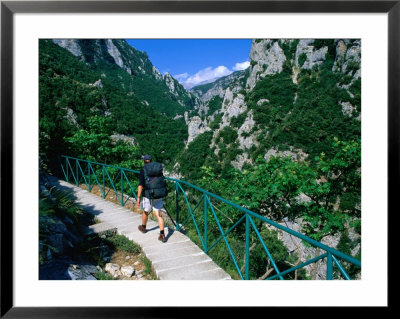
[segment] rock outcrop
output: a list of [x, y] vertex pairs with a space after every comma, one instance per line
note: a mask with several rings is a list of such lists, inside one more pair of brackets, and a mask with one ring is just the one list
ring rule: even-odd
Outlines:
[[54, 39], [53, 42], [64, 48], [73, 54], [74, 56], [79, 57], [83, 60], [84, 60], [84, 58], [81, 49], [79, 45], [76, 40], [70, 39]]
[[132, 74], [132, 72], [130, 68], [126, 65], [125, 65], [123, 60], [121, 56], [121, 53], [115, 45], [112, 40], [108, 39], [107, 41], [106, 39], [106, 47], [109, 54], [114, 60], [117, 65], [128, 72], [130, 74]]
[[[295, 64], [297, 68], [300, 68], [310, 70], [316, 65], [322, 64], [325, 60], [328, 49], [326, 46], [316, 50], [314, 46], [313, 47], [314, 40], [310, 39], [303, 39], [298, 42], [295, 59]], [[299, 61], [302, 54], [304, 57], [304, 61]]]
[[247, 77], [248, 70], [244, 70], [240, 71], [237, 71], [227, 76], [225, 76], [215, 81], [215, 82], [204, 85], [201, 85], [194, 87], [190, 90], [204, 105], [214, 97], [218, 96], [223, 99], [226, 90], [229, 86], [232, 87], [232, 84], [237, 83], [243, 80]]
[[[237, 129], [239, 148], [244, 151], [232, 162], [233, 166], [240, 169], [244, 164], [251, 162], [247, 150], [252, 147], [259, 147], [258, 136], [254, 129], [256, 125], [253, 114], [246, 104], [244, 96], [250, 94], [258, 82], [267, 76], [282, 72], [286, 64], [286, 72], [291, 72], [293, 84], [298, 85], [298, 77], [302, 70], [312, 70], [326, 62], [328, 54], [332, 49], [327, 44], [336, 46], [336, 54], [332, 69], [333, 72], [339, 72], [352, 78], [345, 84], [337, 84], [341, 88], [346, 89], [350, 97], [354, 97], [349, 89], [361, 76], [360, 62], [361, 58], [361, 42], [357, 40], [345, 40], [341, 39], [317, 42], [313, 39], [257, 39], [252, 41], [250, 53], [250, 67], [245, 70], [220, 79], [210, 84], [194, 87], [192, 91], [202, 103], [198, 108], [196, 114], [185, 114], [189, 137], [187, 141], [187, 145], [199, 135], [207, 131], [211, 130], [210, 125], [219, 113], [222, 117], [217, 129], [213, 128], [213, 140], [210, 147], [215, 147], [215, 138], [222, 129], [230, 124], [230, 119], [243, 113], [248, 113], [244, 123]], [[304, 159], [309, 155], [291, 146], [287, 152], [278, 152], [274, 147], [266, 151], [264, 158], [268, 160], [271, 155], [289, 155], [295, 158]], [[338, 101], [344, 115], [360, 120], [361, 116], [356, 106], [349, 101]], [[216, 96], [222, 99], [222, 106], [209, 115], [209, 102]], [[260, 98], [256, 104], [267, 107], [270, 102], [268, 98]], [[296, 91], [294, 100], [296, 103], [297, 97]], [[215, 154], [219, 153], [217, 148]]]
[[200, 120], [202, 119], [198, 116], [194, 116], [188, 123], [188, 136], [187, 145], [191, 142], [199, 135], [205, 132], [206, 131], [211, 130], [206, 124], [207, 122]]
[[284, 62], [286, 61], [286, 57], [284, 52], [280, 46], [277, 40], [253, 40], [250, 52], [250, 74], [246, 84], [246, 89], [249, 90], [253, 89], [257, 81], [269, 74], [273, 74], [278, 73], [282, 71]]
[[[304, 244], [304, 243], [301, 239], [282, 230], [278, 230], [278, 237], [284, 244], [287, 247], [290, 254], [296, 253], [298, 257], [298, 260], [303, 262], [307, 260], [312, 256], [317, 257], [325, 252], [323, 249]], [[326, 261], [326, 257], [324, 259], [306, 266], [305, 267], [307, 274], [314, 280], [326, 280], [326, 270], [327, 266]], [[300, 218], [293, 221], [286, 219], [279, 224], [301, 234], [302, 221]], [[329, 247], [336, 248], [340, 240], [340, 233], [333, 236], [327, 236], [322, 239], [321, 243]], [[359, 240], [359, 235], [354, 232], [349, 226], [349, 236], [351, 240], [355, 241]], [[361, 249], [360, 243], [353, 248], [352, 255], [356, 255]], [[275, 227], [266, 225], [269, 229], [277, 230]], [[361, 279], [361, 275], [359, 275], [357, 279]]]

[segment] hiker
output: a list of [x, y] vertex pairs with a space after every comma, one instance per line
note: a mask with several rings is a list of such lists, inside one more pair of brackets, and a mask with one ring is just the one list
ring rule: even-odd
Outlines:
[[164, 221], [161, 215], [161, 209], [163, 205], [163, 197], [165, 197], [167, 192], [165, 180], [163, 174], [163, 169], [161, 163], [156, 162], [152, 162], [152, 157], [148, 155], [143, 156], [144, 166], [139, 175], [139, 182], [136, 205], [140, 208], [140, 198], [143, 192], [144, 192], [142, 203], [143, 212], [142, 215], [142, 224], [137, 227], [142, 233], [146, 233], [146, 226], [148, 219], [148, 214], [153, 210], [154, 214], [157, 218], [160, 230], [160, 234], [158, 238], [160, 241], [165, 242], [166, 238], [164, 232]]

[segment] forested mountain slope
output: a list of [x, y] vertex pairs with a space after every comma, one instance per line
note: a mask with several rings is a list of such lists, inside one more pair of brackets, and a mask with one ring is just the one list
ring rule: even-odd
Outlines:
[[177, 80], [173, 79], [168, 73], [163, 76], [151, 62], [146, 53], [138, 50], [132, 47], [124, 40], [98, 39], [79, 39], [75, 40], [71, 39], [69, 40], [52, 40], [57, 44], [66, 49], [74, 55], [80, 60], [86, 63], [90, 68], [99, 72], [103, 78], [107, 77], [118, 87], [122, 87], [129, 95], [133, 95], [156, 110], [170, 117], [173, 117], [178, 114], [182, 114], [187, 110], [194, 107], [198, 103], [195, 97], [184, 89]]
[[[118, 153], [115, 143], [110, 136], [126, 135], [136, 147], [136, 152], [129, 151], [129, 157], [150, 152], [157, 159], [166, 163], [171, 162], [178, 151], [182, 148], [187, 137], [187, 126], [182, 118], [171, 119], [178, 114], [193, 107], [195, 99], [181, 87], [168, 75], [162, 76], [147, 58], [146, 54], [132, 48], [123, 40], [53, 40], [40, 40], [39, 57], [39, 77], [40, 147], [41, 153], [69, 154], [116, 164], [122, 162], [127, 154], [123, 152]], [[96, 143], [104, 143], [104, 148], [99, 148]]]

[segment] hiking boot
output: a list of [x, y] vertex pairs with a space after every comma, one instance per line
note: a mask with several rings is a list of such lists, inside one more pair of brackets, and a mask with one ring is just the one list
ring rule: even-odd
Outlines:
[[157, 239], [163, 242], [166, 242], [166, 239], [165, 234], [160, 234], [159, 238]]
[[139, 231], [143, 232], [141, 233], [146, 233], [146, 228], [141, 225], [138, 226]]

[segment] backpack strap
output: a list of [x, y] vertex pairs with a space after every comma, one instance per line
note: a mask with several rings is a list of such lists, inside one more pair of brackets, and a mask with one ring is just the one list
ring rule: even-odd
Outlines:
[[146, 167], [145, 164], [143, 168], [145, 181], [147, 180], [148, 176]]
[[147, 168], [145, 164], [144, 166], [145, 183], [146, 185], [146, 180], [149, 184], [152, 183], [157, 177], [150, 178], [148, 175]]

